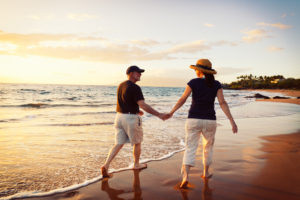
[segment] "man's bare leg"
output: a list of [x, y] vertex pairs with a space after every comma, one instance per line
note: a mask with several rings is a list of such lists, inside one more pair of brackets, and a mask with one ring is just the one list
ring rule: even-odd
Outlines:
[[133, 149], [134, 160], [134, 164], [133, 169], [143, 169], [147, 167], [147, 165], [145, 164], [140, 164], [139, 162], [141, 151], [141, 143], [137, 143], [139, 144], [134, 144]]
[[115, 144], [111, 149], [106, 160], [104, 165], [101, 168], [101, 170], [103, 177], [109, 177], [108, 173], [108, 169], [111, 162], [118, 153], [123, 146], [125, 144]]

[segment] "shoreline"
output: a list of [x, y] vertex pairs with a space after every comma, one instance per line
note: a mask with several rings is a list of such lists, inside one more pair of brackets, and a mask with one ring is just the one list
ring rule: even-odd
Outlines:
[[256, 101], [271, 102], [288, 103], [290, 103], [300, 105], [300, 99], [296, 99], [298, 98], [297, 97], [300, 97], [300, 92], [299, 90], [295, 90], [279, 89], [248, 89], [247, 91], [267, 92], [274, 93], [281, 93], [283, 95], [287, 96], [296, 97], [296, 98], [286, 99], [256, 99]]
[[[227, 162], [222, 158], [223, 153], [216, 152], [212, 169], [213, 177], [209, 179], [203, 179], [200, 177], [202, 168], [201, 159], [201, 154], [197, 153], [196, 166], [191, 169], [189, 189], [180, 190], [179, 185], [181, 180], [180, 173], [181, 161], [183, 156], [183, 152], [177, 153], [171, 157], [161, 161], [152, 161], [148, 163], [148, 168], [143, 170], [127, 170], [115, 173], [108, 179], [104, 179], [78, 189], [43, 197], [23, 198], [19, 199], [34, 200], [40, 199], [47, 200], [52, 200], [105, 199], [109, 200], [132, 199], [181, 199], [185, 200], [190, 199], [199, 199], [200, 196], [203, 199], [270, 199], [274, 200], [284, 199], [295, 200], [300, 198], [299, 184], [300, 174], [298, 170], [300, 166], [300, 153], [299, 149], [300, 141], [300, 131], [295, 133], [266, 136], [261, 136], [260, 138], [263, 145], [258, 149], [262, 152], [255, 157], [265, 162], [259, 164], [250, 174], [244, 173], [240, 173], [239, 165], [250, 164], [244, 161], [240, 162], [234, 158]], [[229, 151], [232, 152], [236, 151], [236, 148]]]
[[[141, 170], [124, 170], [120, 172], [113, 173], [112, 177], [108, 179], [103, 179], [80, 188], [48, 196], [24, 198], [17, 198], [27, 200], [82, 200], [99, 199], [103, 200], [138, 199], [153, 199], [157, 200], [170, 199], [201, 199], [269, 199], [275, 200], [284, 199], [295, 200], [300, 198], [300, 175], [299, 171], [300, 163], [300, 143], [299, 114], [294, 114], [296, 115], [265, 118], [258, 120], [254, 118], [240, 119], [236, 121], [240, 127], [240, 132], [236, 135], [232, 135], [229, 125], [224, 121], [220, 121], [221, 125], [218, 128], [214, 150], [213, 162], [210, 171], [213, 175], [210, 179], [201, 179], [202, 167], [202, 149], [200, 145], [196, 157], [196, 166], [192, 168], [190, 174], [189, 189], [183, 190], [179, 189], [181, 178], [180, 170], [183, 156], [183, 152], [176, 153], [171, 157], [158, 161], [152, 161], [148, 162], [148, 168]], [[256, 104], [258, 108], [266, 104], [257, 102]], [[298, 108], [298, 105], [293, 105], [292, 108]], [[279, 127], [274, 127], [275, 123]]]
[[[171, 157], [157, 161], [152, 161], [148, 162], [148, 168], [140, 171], [128, 170], [124, 170], [114, 173], [112, 178], [94, 181], [92, 183], [82, 187], [46, 196], [15, 198], [13, 199], [51, 200], [107, 199], [199, 199], [199, 195], [204, 199], [295, 199], [299, 199], [300, 195], [300, 184], [296, 181], [300, 179], [298, 171], [300, 164], [300, 137], [299, 120], [299, 114], [289, 116], [284, 116], [269, 118], [265, 118], [258, 120], [254, 118], [238, 119], [237, 122], [240, 128], [239, 135], [232, 135], [229, 125], [225, 120], [219, 121], [220, 125], [217, 132], [214, 156], [214, 160], [211, 169], [213, 176], [211, 179], [205, 180], [201, 178], [202, 166], [202, 147], [199, 148], [197, 154], [196, 167], [191, 169], [190, 188], [187, 190], [180, 190], [179, 186], [181, 179], [180, 171], [183, 154], [183, 152], [175, 153]], [[272, 108], [276, 109], [276, 104], [253, 102], [257, 106], [252, 108], [260, 108], [265, 105], [273, 105]], [[298, 105], [284, 105], [278, 104], [278, 108], [283, 106], [296, 109], [300, 108]], [[284, 170], [289, 170], [285, 177]], [[288, 187], [281, 187], [287, 182]], [[279, 127], [273, 127], [275, 123]]]
[[280, 93], [284, 95], [295, 97], [300, 97], [300, 90], [296, 90], [282, 89], [246, 89], [249, 91], [260, 91], [269, 92], [276, 93]]

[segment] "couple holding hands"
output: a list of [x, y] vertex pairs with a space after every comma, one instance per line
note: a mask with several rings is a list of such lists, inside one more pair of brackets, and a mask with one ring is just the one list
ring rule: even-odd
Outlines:
[[108, 170], [110, 164], [113, 159], [118, 153], [125, 143], [130, 143], [133, 147], [134, 162], [133, 169], [142, 169], [147, 167], [147, 164], [139, 162], [141, 151], [141, 143], [143, 139], [143, 133], [141, 117], [143, 113], [139, 108], [164, 120], [169, 118], [185, 103], [187, 98], [192, 94], [192, 101], [185, 127], [186, 132], [185, 143], [185, 149], [181, 171], [182, 177], [180, 188], [187, 188], [189, 176], [190, 167], [195, 166], [195, 157], [200, 137], [202, 134], [203, 146], [203, 178], [208, 178], [212, 176], [208, 172], [212, 159], [213, 147], [217, 124], [214, 106], [215, 98], [217, 97], [220, 107], [230, 121], [233, 133], [237, 133], [238, 129], [236, 124], [231, 114], [227, 103], [224, 98], [222, 86], [219, 81], [215, 80], [214, 75], [216, 72], [212, 67], [211, 62], [207, 59], [199, 59], [195, 65], [191, 65], [190, 68], [195, 70], [197, 78], [193, 79], [188, 82], [184, 92], [170, 112], [166, 114], [158, 112], [145, 102], [141, 88], [135, 83], [140, 80], [141, 74], [145, 71], [136, 66], [130, 66], [126, 72], [128, 79], [120, 84], [117, 91], [117, 112], [114, 125], [115, 127], [115, 144], [111, 149], [105, 162], [101, 169], [103, 177], [109, 177]]

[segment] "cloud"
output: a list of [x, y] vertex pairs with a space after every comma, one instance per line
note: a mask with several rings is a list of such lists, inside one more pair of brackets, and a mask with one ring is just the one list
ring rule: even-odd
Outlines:
[[9, 43], [21, 46], [27, 46], [38, 45], [44, 42], [50, 42], [52, 41], [57, 43], [61, 42], [88, 41], [105, 41], [106, 39], [102, 37], [92, 37], [90, 36], [84, 37], [72, 34], [27, 34], [11, 33], [7, 33], [0, 30], [0, 42], [5, 43]]
[[211, 46], [207, 44], [202, 40], [196, 40], [198, 41], [187, 42], [189, 43], [178, 44], [174, 46], [167, 48], [167, 49], [156, 52], [150, 52], [146, 55], [143, 57], [139, 59], [143, 60], [150, 60], [169, 59], [176, 59], [177, 57], [171, 55], [178, 54], [193, 54], [197, 52], [203, 51], [211, 49]]
[[210, 27], [215, 27], [215, 25], [213, 24], [205, 23], [204, 26], [208, 27], [212, 28]]
[[222, 40], [216, 42], [212, 42], [208, 45], [210, 46], [214, 46], [212, 47], [217, 46], [223, 46], [224, 45], [235, 46], [239, 45], [239, 42], [234, 42]]
[[79, 47], [81, 46], [75, 47], [37, 47], [29, 49], [20, 48], [16, 51], [17, 55], [21, 55], [23, 56], [30, 55], [43, 56], [62, 59], [77, 59], [87, 61], [100, 62], [115, 63], [119, 63], [128, 62], [132, 60], [140, 60], [144, 58], [148, 51], [141, 48], [131, 47], [127, 45], [110, 45], [105, 47]]
[[292, 26], [279, 23], [269, 24], [270, 23], [259, 22], [261, 23], [257, 23], [257, 25], [262, 26], [269, 27], [273, 27], [281, 29], [281, 30], [286, 29], [292, 28]]
[[215, 67], [215, 68], [218, 73], [216, 74], [219, 74], [223, 76], [224, 75], [231, 75], [240, 73], [249, 71], [250, 70], [252, 69], [250, 68], [244, 68], [228, 67], [217, 67], [219, 66]]
[[75, 13], [70, 13], [72, 14], [68, 14], [67, 18], [71, 20], [80, 21], [84, 21], [92, 19], [95, 19], [99, 17], [95, 15], [91, 15], [82, 13], [83, 14]]
[[284, 48], [272, 46], [271, 48], [270, 46], [267, 50], [271, 52], [274, 52], [283, 50]]
[[148, 39], [144, 39], [146, 40], [131, 40], [130, 42], [133, 44], [144, 46], [154, 46], [160, 44], [160, 43], [154, 40]]
[[32, 45], [36, 45], [43, 41], [57, 41], [62, 40], [69, 39], [73, 37], [73, 35], [69, 34], [25, 34], [11, 33], [7, 33], [2, 31], [1, 33], [0, 31], [0, 42], [7, 43], [9, 43], [23, 46]]
[[281, 16], [281, 18], [285, 18], [291, 16], [293, 16], [291, 17], [295, 16], [295, 13], [283, 13]]
[[30, 14], [32, 15], [28, 15], [27, 18], [37, 21], [44, 20], [51, 20], [55, 18], [55, 15], [54, 14], [42, 15], [34, 14]]
[[11, 52], [15, 50], [15, 48], [16, 50], [18, 46], [14, 45], [15, 44], [4, 43], [0, 43], [0, 51], [6, 51]]
[[211, 47], [205, 44], [206, 43], [202, 40], [199, 40], [195, 41], [187, 43], [176, 45], [173, 47], [167, 50], [166, 52], [174, 54], [175, 53], [193, 53], [201, 51], [210, 49]]
[[[71, 34], [30, 34], [8, 33], [0, 30], [0, 55], [32, 56], [51, 57], [51, 58], [80, 60], [95, 62], [118, 63], [127, 63], [133, 61], [144, 60], [142, 61], [168, 59], [176, 59], [179, 57], [175, 54], [183, 54], [188, 55], [203, 51], [209, 50], [214, 47], [224, 45], [236, 45], [235, 43], [228, 41], [218, 41], [209, 43], [202, 40], [198, 40], [185, 43], [179, 43], [175, 44], [170, 42], [159, 42], [151, 39], [141, 40], [119, 41], [111, 40], [106, 38], [95, 36], [82, 36]], [[156, 44], [155, 48], [152, 47]]]
[[35, 20], [41, 20], [41, 17], [37, 15], [29, 15], [28, 18]]
[[147, 60], [168, 58], [168, 55], [156, 53], [152, 53], [143, 47], [138, 47], [141, 45], [157, 44], [158, 42], [148, 40], [143, 42], [139, 41], [139, 45], [126, 44], [123, 42], [113, 42], [107, 39], [100, 37], [92, 37], [90, 36], [86, 37], [70, 34], [27, 34], [9, 33], [0, 31], [0, 42], [1, 50], [0, 54], [27, 56], [31, 55], [49, 57], [64, 59], [76, 59], [100, 62], [112, 62], [116, 63], [121, 62], [128, 62], [132, 60]]
[[281, 18], [286, 18], [287, 14], [285, 13], [281, 15]]
[[252, 43], [257, 42], [264, 38], [269, 37], [267, 34], [267, 31], [262, 29], [253, 29], [255, 30], [242, 31], [242, 32], [247, 35], [243, 37], [243, 41], [247, 42], [248, 43]]
[[[246, 35], [242, 38], [244, 42], [250, 43], [254, 43], [259, 41], [263, 39], [264, 38], [271, 37], [267, 34], [272, 31], [271, 30], [259, 29], [255, 29], [251, 30], [241, 31]], [[257, 23], [258, 26], [267, 27], [272, 27], [283, 30], [286, 29], [292, 28], [292, 26], [279, 23], [273, 23], [273, 24], [262, 22]]]

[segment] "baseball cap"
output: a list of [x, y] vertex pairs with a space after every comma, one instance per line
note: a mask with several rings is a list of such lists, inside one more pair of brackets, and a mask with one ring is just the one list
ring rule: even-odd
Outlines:
[[146, 70], [142, 69], [141, 69], [137, 66], [131, 66], [127, 68], [126, 74], [129, 74], [131, 72], [137, 72], [142, 73]]

